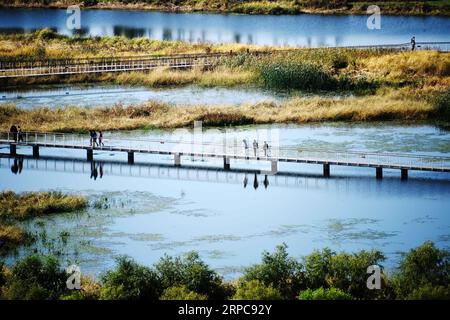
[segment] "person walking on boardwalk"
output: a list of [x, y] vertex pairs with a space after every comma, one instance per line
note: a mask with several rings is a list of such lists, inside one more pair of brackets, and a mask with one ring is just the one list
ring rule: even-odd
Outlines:
[[23, 142], [23, 134], [22, 130], [20, 126], [18, 126], [17, 129], [17, 133], [18, 139], [17, 137], [18, 142]]
[[16, 126], [14, 125], [12, 125], [10, 129], [10, 134], [11, 134], [14, 141], [17, 142], [17, 133], [18, 131]]
[[253, 144], [254, 155], [256, 158], [257, 154], [258, 146], [258, 141], [257, 143], [256, 139], [254, 139]]
[[245, 155], [247, 155], [248, 147], [248, 143], [246, 139], [243, 139], [242, 143], [243, 141]]
[[91, 130], [89, 130], [90, 140], [90, 146], [94, 145], [93, 144], [93, 131]]
[[92, 143], [93, 141], [92, 145], [93, 147], [98, 146], [100, 145], [97, 142], [97, 132], [94, 130], [93, 129], [92, 136]]
[[103, 132], [101, 131], [99, 131], [99, 145], [100, 147], [104, 146], [103, 139]]
[[264, 152], [264, 156], [267, 156], [268, 152], [269, 146], [267, 142], [268, 141], [264, 141], [263, 148]]
[[414, 35], [411, 39], [411, 50], [414, 51], [416, 46], [416, 42], [415, 37]]

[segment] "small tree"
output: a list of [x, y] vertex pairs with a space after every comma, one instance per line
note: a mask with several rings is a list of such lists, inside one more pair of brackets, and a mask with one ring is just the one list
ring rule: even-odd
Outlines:
[[160, 300], [207, 300], [208, 298], [206, 295], [200, 294], [193, 291], [188, 290], [185, 286], [177, 286], [175, 287], [170, 287], [164, 290], [163, 294], [161, 295]]
[[161, 289], [158, 278], [154, 270], [140, 265], [133, 260], [127, 257], [121, 257], [116, 260], [118, 264], [115, 270], [107, 272], [102, 278], [103, 285], [100, 294], [100, 299], [107, 300], [157, 300], [162, 290]]
[[244, 282], [246, 281], [240, 283], [234, 296], [233, 297], [234, 300], [278, 300], [282, 299], [282, 296], [278, 290], [274, 288], [270, 285], [268, 286], [261, 282], [257, 280], [250, 280], [252, 281]]
[[287, 245], [285, 244], [276, 247], [275, 253], [264, 252], [262, 255], [262, 263], [247, 268], [242, 279], [245, 281], [257, 280], [266, 285], [267, 286], [271, 286], [278, 290], [285, 299], [290, 299], [294, 298], [304, 283], [301, 264], [287, 254]]
[[18, 262], [11, 271], [11, 275], [9, 276], [5, 285], [3, 294], [5, 298], [10, 299], [41, 300], [58, 299], [62, 293], [66, 291], [66, 284], [67, 276], [64, 270], [61, 269], [58, 260], [53, 256], [49, 256], [31, 255]]
[[175, 258], [168, 256], [164, 256], [155, 266], [156, 271], [162, 287], [164, 289], [171, 287], [183, 286], [190, 291], [196, 292], [207, 296], [211, 299], [224, 299], [229, 295], [222, 283], [222, 279], [215, 271], [210, 269], [200, 258], [197, 252], [190, 252], [183, 257], [181, 256]]
[[314, 289], [308, 289], [302, 292], [299, 296], [299, 300], [351, 300], [353, 299], [351, 295], [346, 293], [339, 289], [335, 288], [319, 288], [319, 289], [312, 290]]
[[419, 288], [424, 287], [422, 290], [429, 291], [430, 286], [442, 286], [447, 287], [450, 282], [450, 252], [444, 249], [440, 250], [431, 242], [426, 242], [418, 247], [410, 250], [402, 259], [397, 273], [394, 278], [393, 283], [398, 298], [407, 298], [410, 293], [412, 293]]

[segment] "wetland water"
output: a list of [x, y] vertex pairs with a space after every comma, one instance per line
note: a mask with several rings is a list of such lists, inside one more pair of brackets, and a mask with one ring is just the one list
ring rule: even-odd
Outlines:
[[[296, 175], [265, 176], [249, 172], [226, 172], [214, 170], [177, 168], [151, 165], [133, 166], [113, 164], [108, 162], [126, 160], [126, 155], [98, 151], [94, 154], [98, 176], [92, 177], [92, 164], [83, 161], [23, 160], [21, 172], [12, 173], [13, 160], [8, 158], [0, 159], [0, 188], [18, 191], [55, 190], [86, 195], [93, 202], [103, 198], [108, 199], [82, 212], [35, 219], [26, 224], [39, 232], [45, 229], [49, 237], [55, 237], [63, 230], [70, 232], [68, 258], [79, 262], [83, 271], [96, 275], [113, 265], [113, 257], [122, 254], [130, 255], [141, 263], [151, 264], [165, 253], [174, 255], [197, 249], [205, 261], [229, 279], [236, 277], [243, 267], [259, 261], [262, 250], [272, 250], [278, 243], [287, 242], [291, 255], [298, 257], [327, 246], [335, 250], [356, 251], [362, 249], [380, 249], [388, 256], [387, 267], [392, 266], [401, 252], [416, 246], [426, 240], [432, 240], [440, 247], [450, 247], [450, 174], [412, 173], [408, 181], [400, 181], [398, 171], [385, 170], [384, 180], [376, 181], [373, 169], [332, 167], [330, 180], [321, 177], [321, 167], [313, 165], [283, 164], [279, 169]], [[278, 136], [281, 145], [346, 150], [389, 151], [450, 156], [450, 133], [428, 125], [403, 125], [392, 123], [373, 124], [340, 124], [261, 126], [249, 126], [229, 129], [226, 136], [219, 130], [204, 130], [203, 141], [220, 141], [247, 138], [270, 139]], [[114, 139], [125, 138], [154, 139], [185, 137], [188, 132], [153, 130], [115, 133], [106, 133], [107, 143], [114, 144]], [[41, 156], [76, 157], [84, 158], [86, 154], [79, 151], [42, 149]], [[171, 157], [136, 155], [136, 163], [172, 164]], [[182, 165], [186, 166], [194, 164], [205, 167], [220, 166], [217, 162], [201, 159], [182, 158]], [[232, 163], [230, 167], [243, 169], [268, 168], [270, 164]], [[18, 153], [31, 154], [30, 148], [18, 148]]]
[[[409, 42], [410, 38], [414, 35], [418, 41], [449, 41], [450, 19], [446, 17], [427, 17], [381, 16], [381, 29], [369, 30], [366, 25], [368, 16], [362, 15], [319, 15], [309, 14], [293, 16], [247, 15], [236, 15], [189, 13], [170, 13], [133, 10], [82, 10], [81, 15], [81, 34], [88, 36], [107, 36], [145, 37], [161, 40], [173, 40], [193, 42], [224, 43], [240, 43], [262, 45], [283, 45], [309, 47], [390, 44]], [[63, 34], [72, 34], [66, 27], [67, 10], [44, 9], [0, 9], [0, 33], [26, 32], [42, 28], [52, 28]]]
[[[130, 105], [143, 103], [150, 100], [177, 105], [229, 105], [236, 106], [244, 104], [252, 104], [264, 101], [279, 101], [286, 97], [293, 96], [286, 93], [277, 93], [253, 88], [222, 88], [218, 87], [210, 88], [206, 88], [191, 86], [172, 88], [157, 89], [142, 87], [119, 85], [112, 85], [97, 84], [88, 86], [43, 86], [32, 89], [14, 89], [6, 91], [0, 89], [0, 104], [11, 103], [15, 104], [19, 108], [29, 109], [35, 107], [50, 107], [73, 106], [87, 107], [110, 106], [117, 104]], [[297, 94], [299, 97], [304, 95]], [[304, 94], [305, 97], [309, 95]]]

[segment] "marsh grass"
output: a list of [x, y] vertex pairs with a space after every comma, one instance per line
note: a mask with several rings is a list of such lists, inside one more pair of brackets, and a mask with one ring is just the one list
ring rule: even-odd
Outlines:
[[191, 126], [194, 121], [202, 120], [206, 126], [218, 126], [252, 124], [285, 123], [300, 123], [330, 121], [366, 121], [389, 120], [418, 120], [437, 119], [438, 115], [435, 105], [423, 99], [417, 99], [407, 90], [382, 90], [374, 95], [362, 96], [352, 96], [341, 98], [333, 98], [315, 97], [306, 99], [298, 98], [293, 98], [278, 102], [263, 102], [255, 104], [246, 104], [239, 107], [231, 106], [174, 106], [153, 101], [144, 104], [131, 106], [116, 105], [110, 108], [106, 107], [89, 108], [77, 107], [64, 107], [52, 109], [43, 107], [26, 110], [22, 110], [12, 105], [0, 105], [1, 130], [7, 130], [12, 123], [18, 124], [27, 131], [72, 132], [86, 132], [92, 128], [100, 130], [125, 130], [155, 128], [174, 128]]
[[21, 194], [17, 194], [11, 191], [5, 191], [0, 194], [0, 219], [22, 220], [33, 217], [38, 216], [57, 213], [75, 211], [85, 208], [87, 204], [86, 199], [80, 196], [70, 195], [66, 195], [59, 192], [30, 192]]
[[21, 227], [15, 225], [9, 224], [0, 224], [0, 256], [8, 252], [25, 243], [27, 243], [30, 237]]

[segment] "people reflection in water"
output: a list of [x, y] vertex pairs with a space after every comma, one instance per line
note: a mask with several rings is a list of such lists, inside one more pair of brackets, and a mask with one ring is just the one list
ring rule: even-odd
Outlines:
[[95, 162], [91, 162], [91, 174], [90, 178], [92, 179], [93, 177], [95, 181], [96, 180], [98, 175], [98, 170]]
[[11, 172], [15, 174], [21, 173], [23, 168], [23, 157], [18, 157], [20, 158], [14, 158], [13, 165], [11, 167]]
[[245, 189], [248, 183], [248, 178], [246, 173], [243, 180], [243, 185]]
[[266, 190], [269, 184], [268, 177], [269, 176], [265, 175], [264, 182], [263, 183]]
[[103, 176], [103, 163], [101, 163], [99, 164], [99, 168], [100, 178], [104, 177]]
[[253, 186], [255, 190], [258, 188], [259, 184], [257, 178], [257, 174], [255, 173], [254, 177], [254, 181]]

